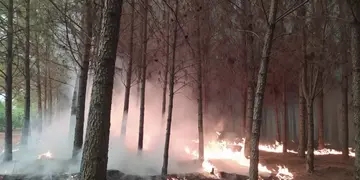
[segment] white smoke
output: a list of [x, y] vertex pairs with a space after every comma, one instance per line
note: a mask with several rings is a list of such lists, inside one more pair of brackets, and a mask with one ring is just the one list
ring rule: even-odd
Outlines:
[[[162, 92], [161, 83], [148, 81], [146, 85], [144, 143], [144, 151], [142, 155], [137, 154], [139, 111], [137, 104], [138, 99], [136, 91], [136, 85], [132, 87], [128, 117], [127, 132], [125, 143], [120, 137], [121, 124], [123, 111], [124, 95], [124, 86], [120, 81], [122, 77], [118, 75], [115, 79], [111, 116], [110, 140], [109, 144], [108, 165], [108, 169], [116, 169], [125, 173], [141, 175], [151, 175], [160, 174], [163, 160], [163, 153], [165, 137], [165, 129], [161, 127], [162, 116], [161, 112]], [[76, 162], [69, 161], [72, 153], [72, 137], [68, 138], [70, 117], [71, 99], [74, 88], [68, 88], [66, 93], [70, 99], [66, 107], [56, 107], [62, 111], [54, 110], [54, 114], [52, 124], [44, 128], [41, 134], [35, 131], [32, 131], [28, 149], [21, 149], [13, 153], [14, 161], [7, 163], [0, 167], [0, 174], [15, 174], [19, 173], [36, 174], [49, 174], [59, 172], [78, 172], [80, 168], [80, 159]], [[184, 88], [175, 94], [172, 126], [169, 160], [169, 173], [189, 171], [177, 165], [179, 162], [192, 159], [188, 155], [184, 153], [184, 147], [191, 144], [193, 139], [197, 139], [197, 115], [196, 100], [191, 100], [191, 88]], [[37, 160], [38, 155], [47, 152], [51, 152], [54, 160], [45, 161]], [[85, 118], [87, 118], [91, 89], [90, 87], [87, 94]], [[18, 145], [14, 145], [14, 149], [18, 150]], [[73, 81], [68, 83], [76, 84]]]

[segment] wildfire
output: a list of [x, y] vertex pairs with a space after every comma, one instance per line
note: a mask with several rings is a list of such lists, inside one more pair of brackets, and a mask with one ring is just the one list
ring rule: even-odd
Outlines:
[[[204, 162], [202, 163], [202, 167], [205, 172], [213, 173], [217, 169], [209, 160], [221, 159], [228, 160], [232, 160], [243, 166], [249, 167], [250, 160], [245, 157], [243, 148], [245, 140], [246, 139], [242, 138], [242, 142], [238, 143], [231, 143], [224, 141], [212, 141], [205, 145], [204, 150]], [[274, 145], [259, 145], [259, 150], [268, 152], [279, 153], [283, 153], [283, 144], [276, 141]], [[284, 180], [290, 180], [294, 178], [292, 173], [284, 166], [277, 165], [278, 169], [275, 173], [277, 178]], [[341, 151], [337, 151], [333, 149], [329, 149], [325, 148], [326, 149], [316, 150], [314, 151], [314, 155], [338, 155], [343, 153]], [[185, 152], [197, 159], [199, 155], [197, 151], [193, 150], [192, 151], [189, 147], [185, 147]], [[270, 170], [265, 166], [259, 163], [258, 168], [259, 172], [263, 172], [270, 173], [275, 172]], [[352, 148], [349, 148], [349, 156], [354, 157], [356, 156]], [[240, 151], [234, 151], [231, 147], [237, 146], [242, 148]], [[287, 152], [297, 154], [298, 152], [291, 150], [287, 149]], [[199, 140], [191, 140], [195, 143], [199, 143]], [[216, 132], [218, 136], [222, 133]]]
[[[203, 170], [206, 172], [212, 172], [217, 169], [216, 168], [210, 161], [211, 160], [220, 159], [227, 160], [231, 160], [236, 162], [240, 165], [242, 166], [249, 167], [250, 161], [250, 160], [245, 157], [243, 148], [242, 148], [244, 145], [243, 141], [242, 143], [229, 143], [225, 141], [219, 141], [221, 142], [214, 141], [210, 141], [204, 148], [204, 161], [202, 165]], [[286, 180], [293, 179], [293, 175], [286, 167], [282, 166], [278, 166], [278, 171], [275, 172], [276, 176], [280, 179]], [[274, 171], [269, 170], [265, 165], [259, 164], [258, 167], [259, 172], [266, 173], [273, 173]], [[191, 151], [189, 147], [185, 147], [185, 152], [195, 158], [198, 158], [198, 152], [196, 151]], [[235, 151], [228, 147], [233, 146], [236, 146], [241, 147], [241, 151]]]
[[46, 151], [48, 152], [39, 155], [38, 158], [39, 159], [53, 159], [53, 156], [51, 152], [50, 151]]
[[[259, 150], [269, 152], [278, 153], [282, 153], [283, 149], [283, 145], [280, 143], [276, 141], [274, 145], [259, 145]], [[323, 148], [325, 149], [315, 150], [314, 151], [314, 155], [341, 155], [342, 153], [341, 151], [337, 151], [333, 149]], [[349, 148], [349, 156], [354, 157], [355, 157], [355, 152], [353, 152], [352, 148]], [[295, 152], [297, 151], [287, 149], [287, 152], [296, 154], [299, 152]]]

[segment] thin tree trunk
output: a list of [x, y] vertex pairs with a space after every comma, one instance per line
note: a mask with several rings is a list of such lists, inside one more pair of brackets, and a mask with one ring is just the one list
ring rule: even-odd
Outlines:
[[49, 99], [48, 105], [49, 113], [48, 111], [49, 124], [53, 123], [52, 122], [53, 114], [53, 86], [51, 76], [51, 75], [49, 72], [48, 81], [49, 91], [49, 95], [48, 99]]
[[342, 63], [344, 63], [342, 66], [342, 84], [341, 89], [342, 99], [341, 118], [341, 127], [342, 137], [341, 135], [342, 143], [342, 156], [346, 159], [350, 158], [349, 157], [349, 136], [348, 117], [348, 82], [347, 63], [345, 63], [347, 61], [346, 52], [345, 54], [344, 52], [343, 57], [345, 60], [346, 61]]
[[[349, 46], [348, 39], [349, 41], [349, 36], [347, 33], [348, 28], [347, 24], [346, 26], [341, 28], [340, 33], [341, 31], [341, 42], [342, 42], [340, 50], [341, 52], [341, 67], [342, 71], [341, 88], [341, 96], [342, 100], [341, 111], [341, 140], [342, 154], [343, 158], [347, 160], [349, 157], [349, 135], [348, 114], [348, 96], [349, 82], [348, 84], [349, 79], [349, 75], [348, 62], [349, 64], [348, 55], [348, 50]], [[347, 10], [346, 3], [348, 2], [339, 0], [336, 2], [339, 4], [340, 14], [339, 14], [341, 18], [347, 18], [347, 14], [346, 13], [348, 9]]]
[[300, 78], [299, 87], [299, 136], [298, 134], [299, 139], [298, 150], [298, 155], [303, 158], [305, 158], [306, 140], [305, 124], [306, 125], [305, 119], [306, 115], [305, 116], [306, 110], [306, 104], [305, 99], [303, 95], [302, 88], [302, 78]]
[[[318, 96], [317, 105], [317, 110], [318, 110], [317, 114], [318, 118], [317, 117], [318, 123], [318, 149], [323, 149], [325, 148], [324, 135], [324, 97], [323, 99], [324, 95], [322, 89]], [[322, 75], [319, 75], [319, 77], [322, 77]]]
[[[245, 156], [248, 157], [250, 156], [250, 143], [252, 128], [253, 115], [255, 94], [255, 89], [254, 74], [255, 68], [254, 64], [253, 41], [254, 41], [252, 35], [247, 34], [246, 37], [246, 46], [247, 50], [246, 54], [247, 62], [247, 82], [248, 80], [247, 87], [247, 102], [246, 123], [246, 132], [244, 152]], [[252, 8], [250, 2], [246, 1], [244, 1], [244, 10], [245, 8], [248, 24], [248, 31], [252, 31], [252, 16], [251, 12]]]
[[178, 0], [174, 0], [176, 1], [175, 8], [175, 12], [174, 33], [173, 43], [172, 50], [172, 60], [170, 68], [169, 90], [169, 96], [168, 113], [165, 142], [164, 153], [162, 171], [161, 175], [166, 175], [168, 172], [168, 168], [169, 148], [170, 143], [171, 127], [172, 119], [173, 107], [174, 93], [175, 69], [176, 51], [177, 37], [177, 33], [178, 23], [177, 25], [178, 17]]
[[129, 43], [129, 49], [130, 47], [129, 55], [129, 59], [127, 71], [126, 80], [125, 92], [124, 105], [122, 122], [121, 131], [121, 135], [122, 137], [126, 137], [127, 122], [128, 116], [129, 105], [130, 95], [131, 84], [132, 76], [133, 55], [133, 44], [134, 34], [134, 24], [135, 4], [135, 0], [131, 0], [131, 5], [132, 9], [131, 14], [131, 24], [130, 31], [131, 31]]
[[5, 109], [5, 138], [4, 161], [11, 161], [12, 159], [12, 105], [12, 84], [13, 79], [12, 74], [13, 52], [13, 15], [14, 13], [13, 0], [9, 0], [8, 3], [8, 19], [7, 40], [7, 50], [6, 71], [6, 77], [5, 82], [6, 80]]
[[99, 52], [99, 58], [96, 62], [94, 73], [93, 86], [92, 90], [86, 135], [82, 159], [82, 165], [80, 169], [80, 174], [82, 180], [100, 180], [106, 177], [108, 157], [110, 122], [111, 109], [115, 67], [116, 55], [118, 44], [120, 27], [120, 23], [122, 7], [122, 0], [106, 0], [104, 4], [103, 17], [103, 22], [101, 31], [100, 46], [102, 48]]
[[42, 91], [41, 84], [41, 80], [40, 59], [39, 48], [40, 44], [39, 43], [39, 39], [37, 39], [37, 43], [36, 52], [37, 53], [36, 60], [36, 64], [37, 74], [36, 78], [37, 90], [37, 95], [38, 97], [37, 102], [38, 120], [38, 130], [41, 134], [42, 130], [43, 119], [42, 106], [42, 94], [41, 89]]
[[241, 122], [242, 122], [242, 130], [244, 136], [246, 133], [246, 119], [247, 103], [247, 89], [244, 90], [243, 99], [243, 114]]
[[[205, 72], [203, 76], [203, 80], [204, 86], [203, 90], [204, 92], [203, 91], [204, 96], [203, 101], [204, 101], [203, 106], [204, 104], [204, 113], [205, 119], [207, 118], [209, 109], [209, 100], [210, 102], [209, 88], [210, 86], [206, 76], [206, 64], [205, 67], [202, 69], [205, 69]], [[246, 117], [246, 114], [243, 115]], [[246, 120], [244, 117], [244, 121]], [[206, 55], [205, 52], [204, 54]], [[205, 58], [206, 60], [206, 57]]]
[[77, 99], [78, 83], [78, 76], [77, 76], [74, 87], [73, 91], [72, 100], [70, 116], [69, 129], [69, 141], [72, 141], [74, 137], [75, 127], [76, 119], [77, 103]]
[[286, 153], [287, 151], [288, 134], [288, 118], [287, 105], [286, 86], [286, 79], [284, 74], [283, 85], [283, 129], [283, 136], [282, 134], [283, 140], [283, 153]]
[[245, 151], [244, 152], [246, 157], [249, 157], [250, 155], [250, 143], [252, 128], [253, 115], [254, 105], [254, 97], [255, 95], [253, 83], [249, 84], [248, 83], [247, 96], [247, 104], [246, 121], [246, 130], [245, 147], [244, 146]]
[[[167, 99], [166, 97], [167, 95], [168, 77], [169, 71], [168, 73], [169, 68], [170, 54], [170, 17], [170, 10], [171, 9], [167, 8], [166, 17], [167, 30], [166, 31], [166, 43], [165, 41], [166, 47], [166, 60], [164, 70], [164, 81], [163, 85], [162, 104], [162, 127], [165, 123], [166, 103]], [[168, 3], [168, 1], [164, 2], [167, 3]]]
[[143, 150], [143, 146], [144, 128], [145, 108], [145, 87], [146, 83], [147, 63], [147, 32], [148, 18], [147, 20], [148, 14], [148, 7], [149, 5], [148, 0], [145, 0], [143, 6], [144, 17], [143, 28], [142, 43], [143, 41], [142, 54], [142, 64], [141, 71], [142, 69], [141, 76], [141, 80], [140, 109], [139, 131], [138, 144], [138, 150], [139, 152]]
[[76, 121], [73, 147], [72, 158], [76, 158], [83, 145], [84, 126], [85, 114], [85, 108], [86, 94], [88, 75], [89, 64], [91, 49], [92, 34], [93, 26], [93, 19], [92, 15], [93, 11], [93, 0], [86, 0], [85, 3], [84, 28], [85, 29], [84, 38], [84, 45], [82, 61], [82, 65], [80, 68], [79, 87], [78, 91], [77, 104], [78, 108], [76, 112]]
[[355, 167], [354, 176], [356, 180], [360, 180], [360, 70], [359, 72], [360, 66], [360, 22], [358, 21], [360, 17], [360, 1], [350, 1], [353, 3], [349, 3], [350, 8], [352, 8], [353, 15], [355, 16], [351, 27], [351, 43], [352, 73], [353, 79], [352, 83], [353, 107], [353, 114], [355, 126], [355, 163], [354, 161]]
[[252, 126], [253, 126], [252, 130], [251, 143], [251, 152], [250, 161], [249, 174], [250, 180], [258, 180], [258, 174], [259, 152], [259, 148], [258, 150], [259, 143], [261, 123], [263, 103], [265, 89], [267, 78], [267, 73], [269, 61], [269, 58], [272, 46], [274, 31], [275, 29], [278, 0], [271, 0], [270, 7], [267, 31], [264, 38], [264, 43], [261, 56], [260, 69], [258, 75], [255, 100], [254, 106], [254, 110], [253, 114], [254, 114]]
[[276, 89], [274, 95], [275, 96], [274, 100], [275, 104], [274, 106], [275, 108], [276, 127], [276, 141], [280, 143], [281, 142], [280, 129], [281, 129], [280, 126], [281, 126], [280, 123], [280, 115], [279, 110], [278, 97], [278, 93]]
[[44, 99], [43, 104], [43, 111], [44, 123], [45, 127], [48, 123], [47, 110], [48, 91], [47, 79], [48, 77], [48, 67], [47, 69], [48, 62], [47, 64], [48, 59], [46, 59], [44, 65], [45, 63], [45, 69], [44, 67], [45, 74], [43, 78], [43, 82], [44, 86], [43, 87], [44, 92], [43, 101]]
[[[201, 16], [202, 10], [201, 12], [200, 7], [204, 4], [200, 4], [199, 6], [199, 10], [197, 13], [197, 40], [198, 52], [197, 73], [197, 77], [198, 97], [198, 130], [199, 142], [198, 146], [199, 154], [199, 160], [202, 161], [204, 160], [204, 139], [203, 118], [203, 99], [202, 101], [203, 96], [202, 91], [203, 93], [203, 86], [202, 88], [203, 83], [202, 78], [202, 70], [203, 72], [202, 65], [203, 60], [202, 51], [202, 46], [201, 41], [202, 43], [201, 32]], [[172, 73], [174, 73], [173, 71], [172, 69]], [[175, 43], [174, 46], [176, 45]]]
[[30, 76], [30, 0], [26, 0], [26, 18], [25, 16], [26, 23], [25, 36], [26, 40], [25, 47], [25, 62], [24, 60], [25, 68], [25, 98], [24, 119], [24, 126], [23, 128], [21, 141], [23, 145], [27, 145], [28, 141], [28, 138], [30, 134], [30, 110], [31, 106], [30, 101], [30, 93], [31, 89], [30, 84], [31, 77]]
[[314, 105], [313, 99], [308, 99], [307, 106], [307, 114], [308, 124], [307, 122], [308, 134], [307, 150], [306, 157], [306, 169], [308, 173], [312, 173], [314, 170], [314, 124], [313, 103]]

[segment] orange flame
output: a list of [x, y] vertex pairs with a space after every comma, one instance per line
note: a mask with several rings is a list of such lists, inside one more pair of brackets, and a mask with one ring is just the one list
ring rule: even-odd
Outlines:
[[[243, 166], [249, 167], [250, 161], [250, 160], [245, 157], [243, 147], [240, 152], [234, 151], [230, 148], [227, 147], [232, 146], [237, 146], [244, 147], [244, 139], [243, 142], [239, 143], [229, 143], [225, 141], [215, 142], [217, 141], [212, 141], [205, 145], [204, 150], [204, 162], [202, 163], [202, 167], [205, 172], [212, 172], [212, 170], [217, 168], [208, 161], [211, 159], [227, 159], [235, 161], [239, 164]], [[293, 175], [286, 167], [282, 166], [278, 166], [277, 177], [280, 179], [286, 180], [293, 179]], [[185, 147], [185, 152], [195, 158], [198, 158], [198, 152], [194, 150], [192, 152], [189, 147]], [[273, 173], [272, 172], [272, 171], [267, 168], [267, 167], [261, 164], [258, 164], [258, 168], [259, 172]], [[262, 146], [263, 148], [261, 149], [265, 149], [266, 146]]]

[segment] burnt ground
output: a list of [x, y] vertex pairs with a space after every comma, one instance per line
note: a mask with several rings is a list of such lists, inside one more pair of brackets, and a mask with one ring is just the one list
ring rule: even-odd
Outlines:
[[353, 179], [353, 173], [354, 167], [353, 168], [354, 161], [354, 157], [347, 160], [343, 160], [341, 155], [331, 155], [315, 156], [315, 173], [311, 174], [306, 173], [305, 168], [305, 159], [300, 158], [295, 154], [287, 153], [289, 154], [274, 153], [264, 152], [260, 152], [260, 162], [264, 164], [269, 168], [273, 168], [277, 170], [276, 165], [284, 165], [290, 169], [288, 170], [294, 174], [294, 179], [297, 180], [344, 180]]

